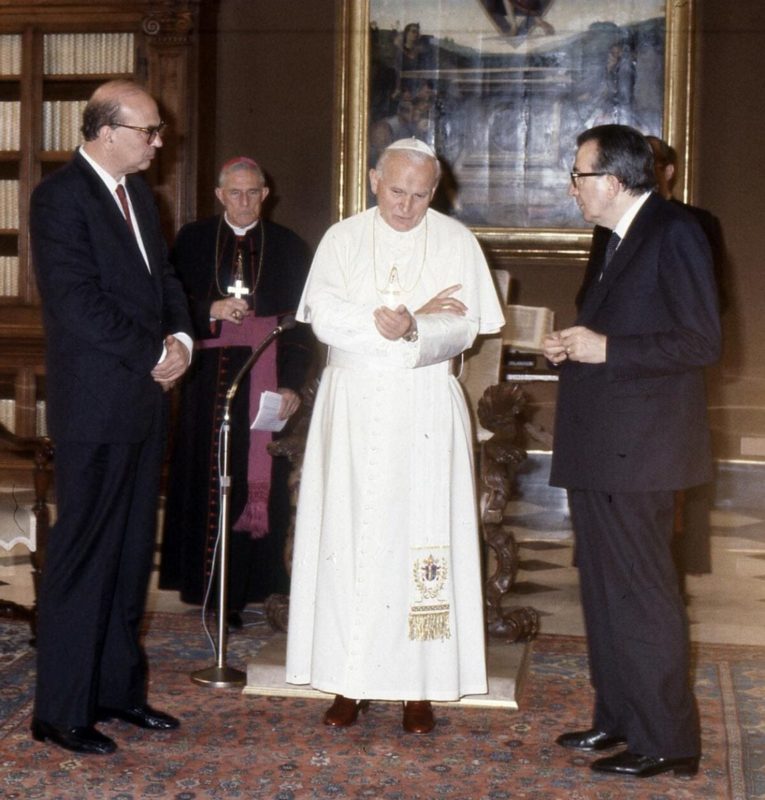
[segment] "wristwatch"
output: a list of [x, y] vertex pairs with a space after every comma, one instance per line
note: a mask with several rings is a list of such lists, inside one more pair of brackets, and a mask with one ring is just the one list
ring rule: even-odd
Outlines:
[[413, 316], [412, 318], [413, 322], [413, 329], [406, 334], [401, 337], [403, 341], [410, 343], [418, 342], [419, 337], [416, 320]]

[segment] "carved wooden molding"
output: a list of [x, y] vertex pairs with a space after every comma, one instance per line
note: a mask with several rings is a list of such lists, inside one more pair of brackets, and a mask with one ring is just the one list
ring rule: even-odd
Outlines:
[[164, 2], [155, 2], [151, 4], [149, 12], [141, 21], [141, 27], [144, 33], [153, 40], [166, 45], [186, 45], [190, 43], [192, 34], [196, 25], [198, 0], [164, 0]]

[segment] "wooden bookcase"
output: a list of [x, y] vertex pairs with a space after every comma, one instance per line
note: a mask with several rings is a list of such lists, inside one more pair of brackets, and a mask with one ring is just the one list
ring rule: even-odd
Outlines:
[[147, 178], [156, 194], [168, 241], [179, 227], [194, 216], [196, 202], [198, 14], [200, 0], [5, 0], [0, 6], [0, 422], [20, 436], [33, 436], [44, 432], [45, 379], [42, 322], [31, 259], [28, 226], [29, 196], [42, 177], [66, 162], [80, 141], [78, 132], [83, 103], [100, 83], [118, 77], [136, 78], [159, 102], [161, 115], [169, 127]]

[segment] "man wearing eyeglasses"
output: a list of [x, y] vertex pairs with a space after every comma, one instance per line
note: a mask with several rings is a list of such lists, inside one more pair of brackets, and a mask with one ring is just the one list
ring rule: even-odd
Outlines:
[[56, 448], [57, 521], [50, 533], [39, 600], [36, 702], [32, 724], [32, 737], [80, 753], [109, 754], [117, 748], [114, 740], [97, 730], [94, 723], [115, 718], [151, 731], [177, 728], [179, 720], [148, 706], [146, 660], [138, 639], [154, 548], [156, 512], [163, 445], [164, 394], [184, 373], [190, 361], [192, 327], [183, 290], [168, 263], [158, 213], [149, 187], [135, 174], [148, 168], [162, 142], [162, 125], [155, 100], [134, 82], [114, 81], [98, 87], [84, 110], [82, 131], [85, 141], [71, 161], [37, 186], [31, 199], [30, 230], [45, 327], [48, 426]]
[[709, 245], [699, 224], [685, 210], [656, 193], [652, 149], [640, 132], [622, 125], [602, 125], [580, 134], [569, 191], [586, 221], [611, 231], [604, 247], [593, 247], [575, 326], [551, 333], [545, 340], [545, 356], [561, 368], [550, 484], [567, 488], [574, 532], [595, 705], [590, 728], [561, 734], [556, 741], [565, 748], [598, 753], [626, 744], [626, 749], [593, 761], [590, 767], [599, 772], [646, 777], [669, 771], [689, 777], [698, 771], [700, 748], [698, 713], [689, 681], [687, 620], [671, 556], [675, 491], [711, 480], [711, 463], [703, 369], [720, 357], [720, 329], [716, 288]]

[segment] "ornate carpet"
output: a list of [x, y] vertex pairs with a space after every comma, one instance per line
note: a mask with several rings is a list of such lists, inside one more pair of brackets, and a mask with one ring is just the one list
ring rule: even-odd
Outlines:
[[[233, 689], [211, 689], [191, 682], [189, 673], [214, 663], [197, 615], [154, 614], [147, 622], [146, 644], [151, 666], [150, 703], [182, 718], [180, 731], [153, 734], [116, 721], [99, 726], [120, 745], [116, 754], [107, 757], [81, 756], [33, 741], [29, 735], [34, 675], [34, 650], [28, 645], [29, 629], [21, 623], [0, 621], [0, 798], [136, 800], [141, 797], [186, 800], [221, 798], [296, 800], [319, 798], [378, 798], [382, 800], [509, 800], [605, 800], [687, 798], [765, 799], [765, 649], [710, 645], [694, 649], [695, 684], [701, 715], [704, 752], [699, 775], [691, 780], [665, 775], [643, 781], [596, 775], [587, 768], [591, 756], [572, 754], [553, 743], [560, 731], [589, 724], [590, 699], [583, 639], [571, 637], [540, 637], [531, 647], [531, 663], [520, 697], [520, 711], [449, 706], [437, 708], [437, 727], [431, 735], [418, 737], [402, 733], [399, 705], [375, 703], [354, 727], [343, 730], [326, 729], [320, 721], [326, 702], [302, 698], [254, 697]], [[240, 668], [269, 640], [269, 631], [254, 627], [230, 636], [228, 664]]]

